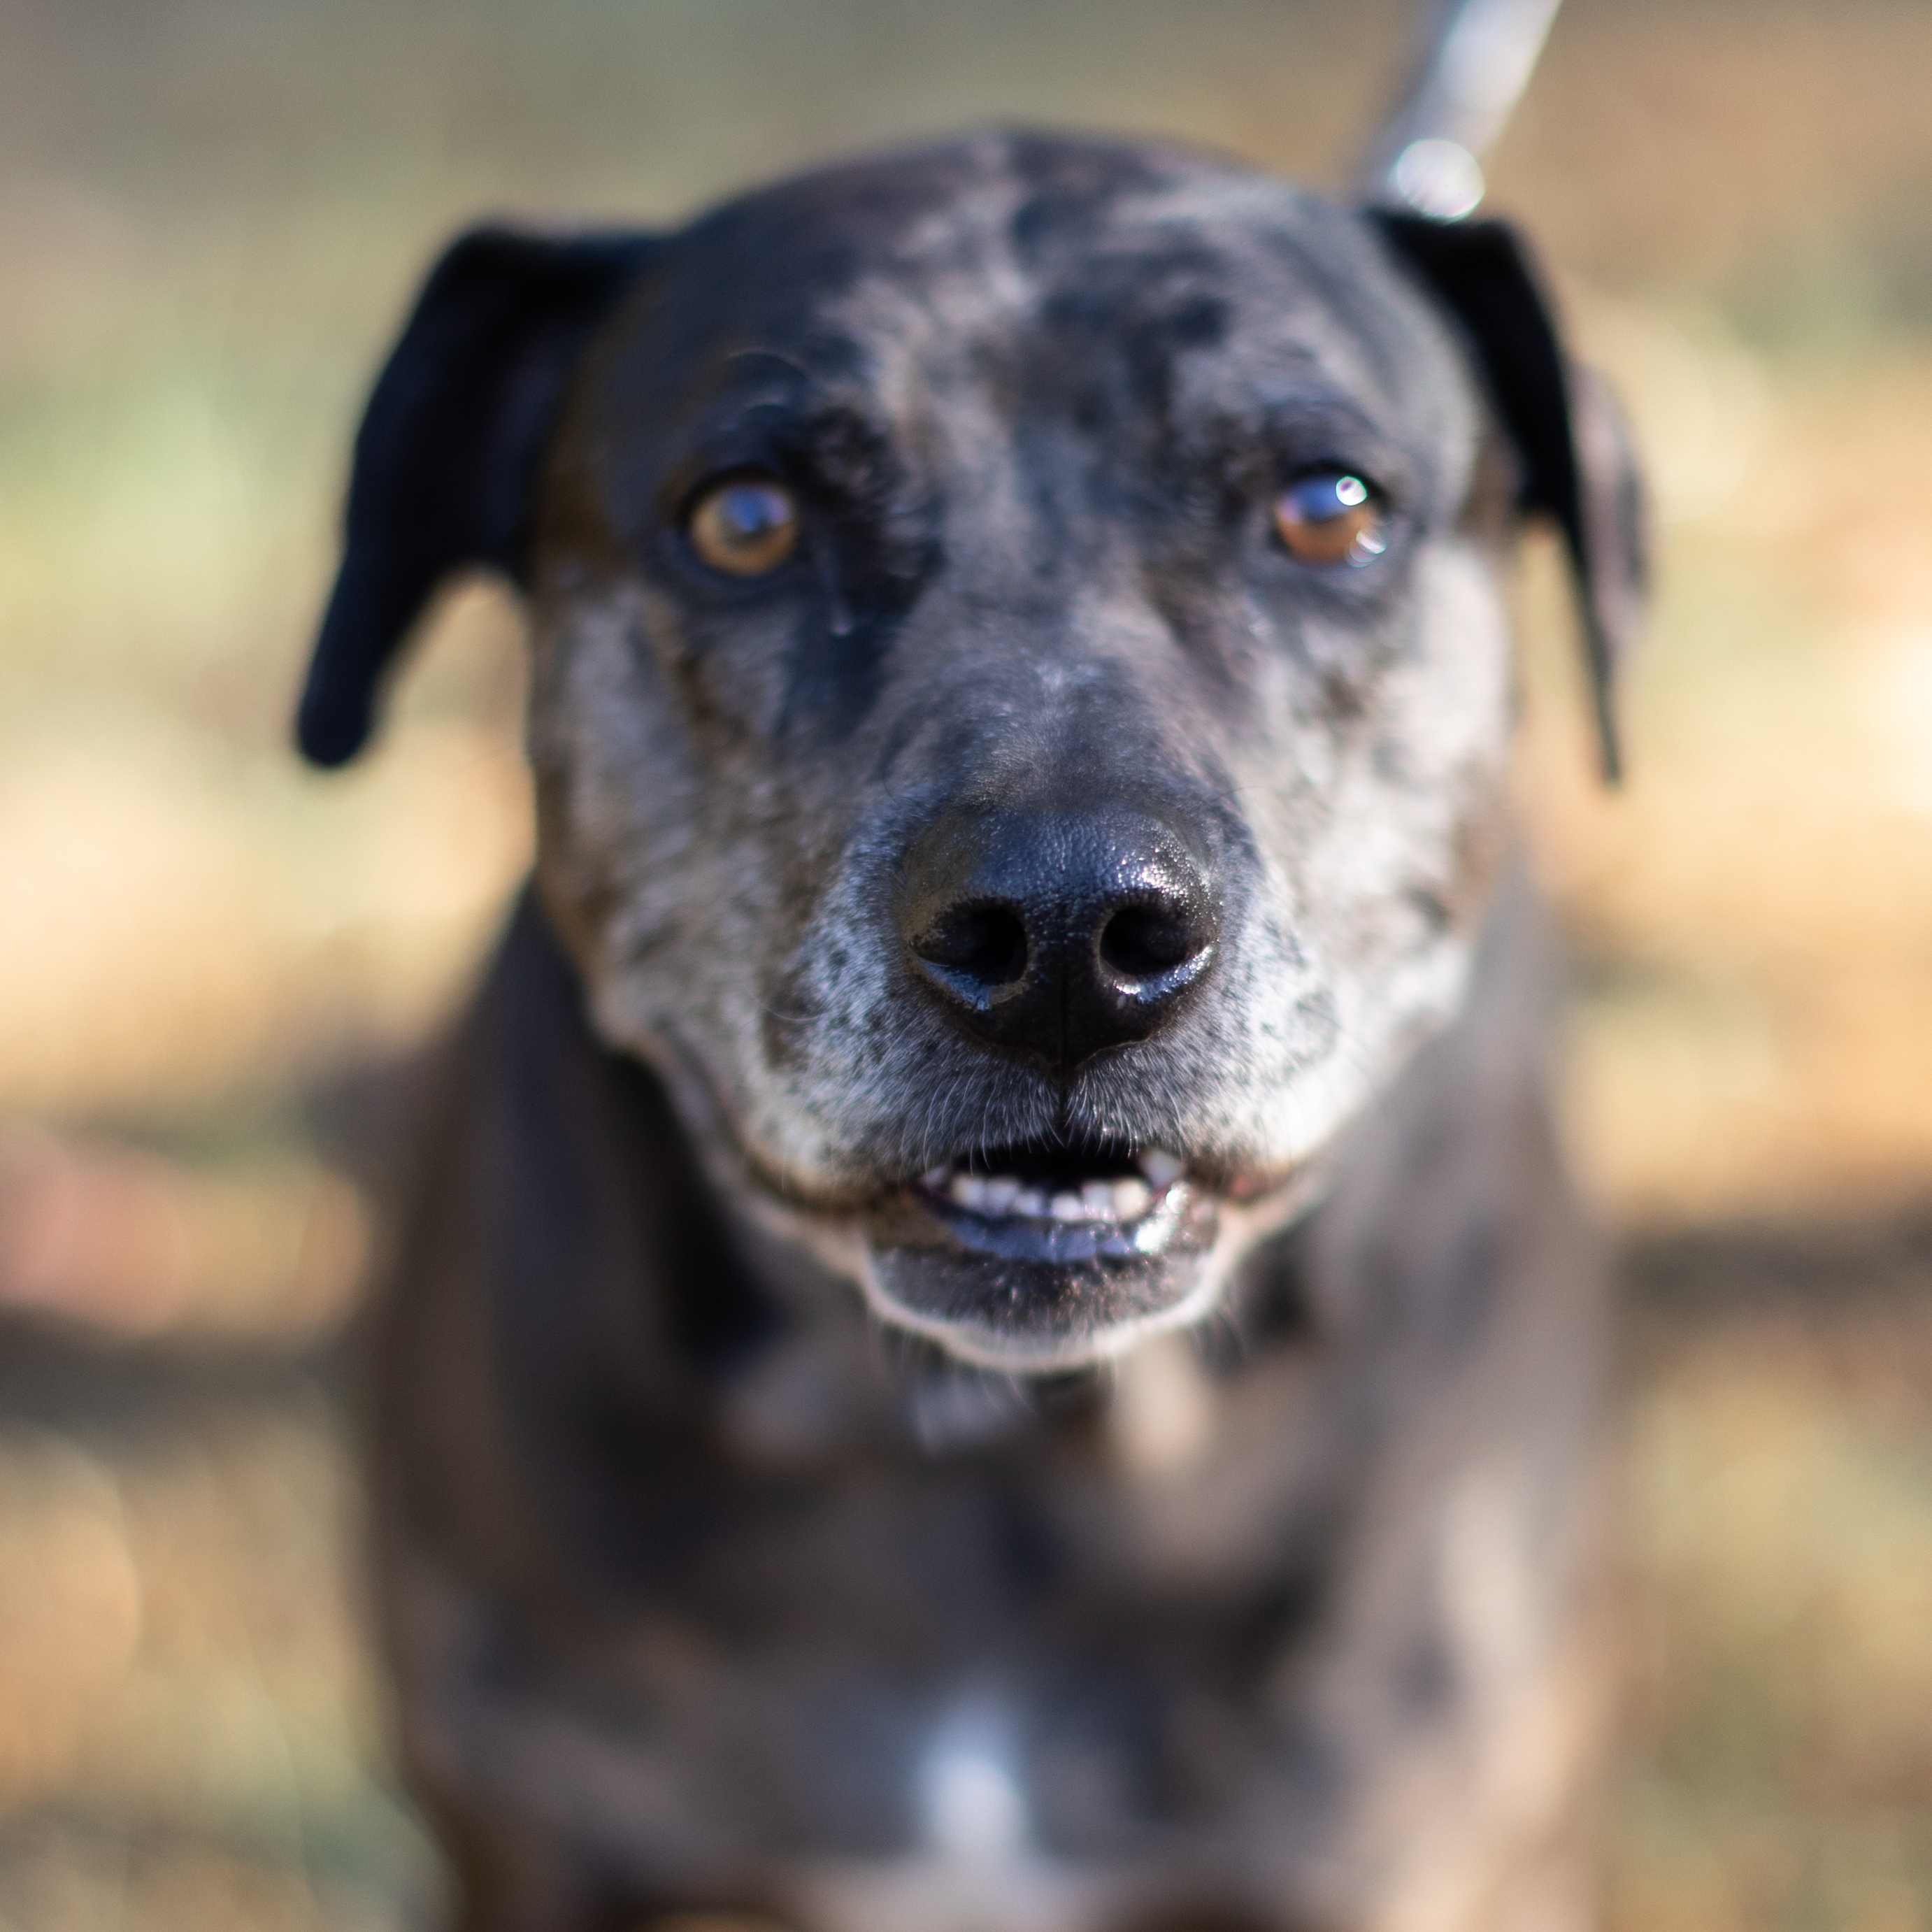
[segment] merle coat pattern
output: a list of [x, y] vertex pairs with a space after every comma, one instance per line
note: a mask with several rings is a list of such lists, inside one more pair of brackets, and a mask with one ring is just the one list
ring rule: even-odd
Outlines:
[[[1539, 1059], [1548, 969], [1534, 902], [1504, 862], [1510, 677], [1502, 578], [1520, 515], [1552, 514], [1575, 560], [1608, 758], [1610, 674], [1640, 589], [1634, 473], [1600, 393], [1565, 364], [1514, 238], [1352, 212], [1222, 160], [1148, 146], [998, 134], [842, 166], [746, 196], [668, 236], [472, 232], [443, 258], [375, 392], [356, 450], [345, 562], [303, 704], [304, 746], [326, 763], [359, 748], [386, 665], [438, 583], [479, 564], [509, 574], [530, 604], [536, 874], [453, 1051], [373, 1332], [375, 1568], [405, 1769], [452, 1855], [466, 1932], [589, 1932], [684, 1912], [758, 1914], [808, 1932], [1214, 1927], [1400, 1932], [1580, 1927], [1599, 1682], [1594, 1591], [1603, 1276], [1554, 1156]], [[735, 478], [790, 520], [780, 560], [742, 574], [706, 560], [698, 520]], [[1372, 539], [1339, 562], [1288, 543], [1280, 506], [1310, 478], [1353, 491]]]

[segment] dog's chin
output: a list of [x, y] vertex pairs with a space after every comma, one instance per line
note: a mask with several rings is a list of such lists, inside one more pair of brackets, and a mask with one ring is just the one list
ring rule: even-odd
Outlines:
[[1214, 1294], [1210, 1263], [1221, 1217], [1217, 1198], [1167, 1151], [1100, 1147], [1076, 1151], [1029, 1147], [979, 1154], [935, 1169], [881, 1200], [866, 1218], [868, 1290], [879, 1315], [970, 1364], [1021, 1375], [1064, 1371], [1114, 1357], [1150, 1332], [1196, 1319]]

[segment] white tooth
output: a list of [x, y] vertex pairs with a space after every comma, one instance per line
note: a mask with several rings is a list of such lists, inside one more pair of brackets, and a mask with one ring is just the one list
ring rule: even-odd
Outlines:
[[929, 1168], [922, 1177], [922, 1184], [932, 1190], [940, 1191], [946, 1187], [952, 1170], [947, 1166], [942, 1165]]
[[1022, 1191], [1021, 1184], [1016, 1178], [1002, 1176], [988, 1180], [985, 1184], [985, 1208], [988, 1213], [1004, 1215], [1012, 1210]]
[[1085, 1218], [1081, 1197], [1070, 1192], [1058, 1193], [1053, 1197], [1051, 1210], [1053, 1218], [1062, 1221], [1077, 1221]]
[[1046, 1218], [1048, 1213], [1047, 1196], [1041, 1190], [1023, 1187], [1017, 1196], [1014, 1205], [1016, 1213], [1023, 1216], [1035, 1219]]
[[1111, 1188], [1113, 1211], [1123, 1221], [1135, 1220], [1146, 1211], [1151, 1201], [1151, 1191], [1145, 1182], [1138, 1179], [1129, 1178], [1115, 1181]]
[[949, 1190], [953, 1202], [963, 1207], [976, 1210], [983, 1208], [986, 1184], [979, 1178], [966, 1174], [954, 1176]]
[[1086, 1219], [1106, 1220], [1114, 1218], [1114, 1186], [1107, 1180], [1096, 1180], [1083, 1183], [1082, 1196]]
[[1147, 1150], [1138, 1156], [1138, 1166], [1156, 1192], [1164, 1190], [1180, 1178], [1185, 1171], [1184, 1163], [1166, 1150], [1156, 1148]]

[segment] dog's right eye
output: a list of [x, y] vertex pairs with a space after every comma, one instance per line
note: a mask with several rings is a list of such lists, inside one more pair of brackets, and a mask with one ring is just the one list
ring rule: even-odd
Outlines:
[[1363, 566], [1382, 554], [1388, 545], [1382, 504], [1372, 486], [1359, 476], [1337, 471], [1321, 470], [1305, 475], [1289, 484], [1276, 500], [1273, 515], [1276, 534], [1283, 547], [1300, 561], [1318, 566]]
[[701, 491], [685, 519], [685, 532], [693, 552], [706, 566], [732, 577], [752, 578], [770, 574], [791, 558], [800, 539], [796, 505], [790, 491], [773, 478], [752, 474], [742, 474], [723, 479]]

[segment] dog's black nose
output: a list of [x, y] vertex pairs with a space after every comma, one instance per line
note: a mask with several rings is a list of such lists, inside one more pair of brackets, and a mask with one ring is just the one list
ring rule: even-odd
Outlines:
[[988, 1042], [1036, 1056], [1066, 1072], [1099, 1052], [1150, 1037], [1172, 1018], [1211, 966], [1219, 936], [1216, 907], [1204, 865], [1173, 829], [1142, 813], [1124, 809], [1091, 813], [1008, 810], [944, 820], [914, 844], [903, 869], [897, 924], [910, 970], [960, 1023]]

